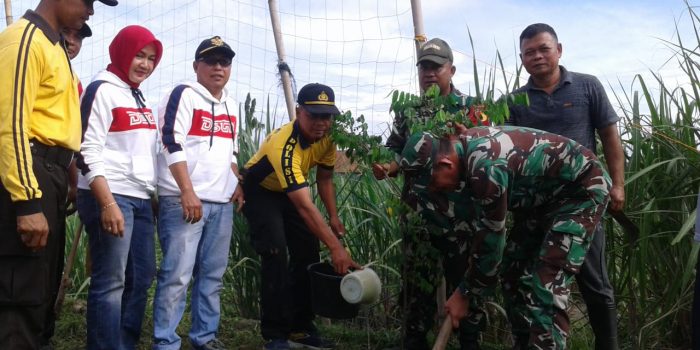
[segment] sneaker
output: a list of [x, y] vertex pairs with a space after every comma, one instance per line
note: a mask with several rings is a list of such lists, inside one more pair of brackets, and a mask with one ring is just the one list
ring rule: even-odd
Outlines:
[[264, 350], [289, 350], [290, 348], [288, 341], [284, 339], [274, 339], [267, 341], [263, 347]]
[[317, 335], [308, 333], [292, 333], [289, 337], [289, 342], [290, 348], [295, 349], [327, 350], [335, 348], [336, 344], [334, 342], [321, 338]]
[[202, 345], [198, 346], [192, 343], [193, 349], [198, 350], [227, 350], [227, 348], [221, 341], [216, 338], [214, 338]]

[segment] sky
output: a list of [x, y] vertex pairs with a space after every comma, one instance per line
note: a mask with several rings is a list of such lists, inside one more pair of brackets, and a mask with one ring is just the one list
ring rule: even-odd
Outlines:
[[[595, 75], [602, 81], [615, 108], [623, 108], [614, 95], [639, 89], [637, 74], [650, 81], [652, 71], [662, 76], [667, 84], [685, 83], [668, 42], [676, 43], [676, 29], [688, 41], [696, 42], [685, 2], [681, 0], [585, 0], [573, 1], [543, 0], [429, 0], [421, 4], [424, 33], [428, 38], [439, 37], [449, 42], [455, 53], [456, 74], [452, 81], [465, 93], [475, 93], [473, 61], [475, 56], [479, 80], [496, 73], [496, 88], [501, 92], [512, 87], [519, 63], [517, 39], [523, 28], [532, 23], [545, 22], [554, 27], [563, 46], [562, 64], [571, 70]], [[373, 133], [387, 135], [391, 116], [388, 111], [391, 91], [398, 90], [418, 93], [416, 74], [413, 19], [410, 0], [280, 0], [279, 11], [285, 58], [295, 78], [297, 89], [309, 82], [322, 82], [334, 88], [340, 108], [356, 115], [365, 114]], [[257, 101], [258, 118], [274, 117], [272, 124], [279, 125], [287, 120], [283, 94], [276, 71], [278, 59], [267, 2], [258, 0], [123, 0], [114, 8], [95, 2], [95, 15], [88, 21], [95, 35], [85, 40], [81, 54], [72, 62], [84, 84], [109, 63], [108, 46], [115, 34], [126, 25], [136, 24], [147, 26], [164, 44], [164, 55], [160, 65], [141, 87], [154, 110], [166, 93], [181, 81], [195, 79], [192, 64], [195, 48], [204, 38], [219, 35], [236, 50], [228, 90], [238, 102], [243, 102], [249, 92]], [[12, 0], [12, 16], [16, 19], [28, 9], [37, 7], [39, 0]], [[528, 76], [523, 69], [520, 79], [521, 85]], [[503, 62], [503, 70], [497, 62], [497, 51]], [[688, 3], [694, 7], [700, 0], [692, 0]]]

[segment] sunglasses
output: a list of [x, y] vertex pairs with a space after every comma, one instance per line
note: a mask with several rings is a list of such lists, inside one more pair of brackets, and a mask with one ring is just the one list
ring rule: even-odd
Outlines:
[[312, 113], [302, 106], [296, 105], [299, 107], [312, 119], [319, 120], [329, 120], [333, 118], [335, 114], [325, 113]]
[[217, 64], [218, 64], [223, 67], [229, 67], [233, 61], [229, 58], [225, 57], [209, 56], [204, 56], [206, 57], [202, 57], [197, 61], [203, 62], [209, 66], [213, 66]]
[[334, 115], [332, 114], [325, 113], [321, 114], [313, 114], [309, 113], [312, 119], [321, 120], [328, 120], [332, 119]]

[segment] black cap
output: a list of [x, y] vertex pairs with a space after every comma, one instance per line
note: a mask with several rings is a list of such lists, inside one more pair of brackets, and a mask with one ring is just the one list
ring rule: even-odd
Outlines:
[[78, 32], [78, 35], [82, 38], [92, 37], [92, 32], [90, 28], [85, 22]]
[[226, 44], [219, 36], [215, 36], [208, 39], [203, 40], [197, 48], [195, 55], [195, 60], [199, 59], [203, 56], [208, 55], [212, 53], [218, 52], [223, 54], [231, 60], [235, 55], [235, 53], [228, 44]]
[[437, 64], [442, 65], [447, 62], [453, 62], [453, 55], [452, 51], [450, 47], [444, 40], [437, 38], [433, 38], [425, 43], [420, 47], [418, 55], [417, 64], [419, 64], [423, 61], [428, 61], [433, 62]]
[[307, 111], [312, 114], [329, 114], [338, 115], [341, 113], [335, 105], [335, 97], [333, 89], [325, 85], [317, 83], [306, 84], [299, 92], [297, 100], [298, 105], [303, 107]]
[[99, 0], [99, 1], [108, 6], [116, 6], [118, 4], [118, 0]]

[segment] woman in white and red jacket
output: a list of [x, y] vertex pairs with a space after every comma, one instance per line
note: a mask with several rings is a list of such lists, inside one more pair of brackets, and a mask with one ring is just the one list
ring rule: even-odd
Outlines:
[[134, 349], [138, 342], [147, 300], [147, 291], [152, 283], [155, 273], [154, 219], [150, 199], [155, 189], [156, 181], [155, 170], [158, 123], [139, 89], [139, 84], [151, 75], [162, 55], [162, 45], [147, 28], [133, 25], [123, 28], [108, 47], [111, 61], [106, 70], [99, 72], [85, 90], [81, 102], [83, 139], [77, 163], [79, 168], [77, 208], [89, 237], [89, 248], [92, 259], [91, 283], [88, 294], [87, 321], [88, 349]]

